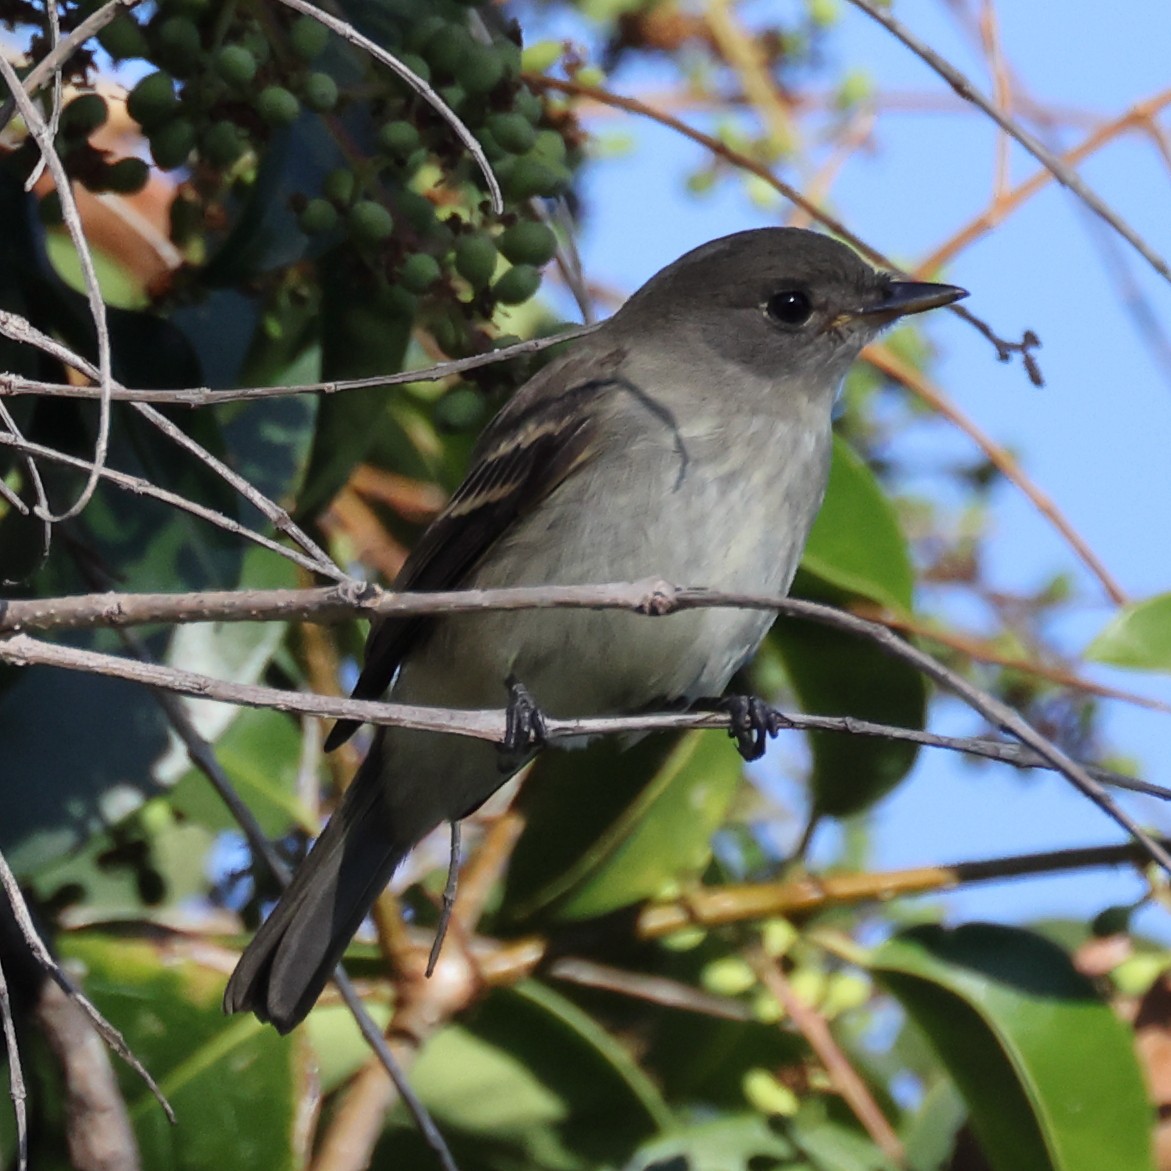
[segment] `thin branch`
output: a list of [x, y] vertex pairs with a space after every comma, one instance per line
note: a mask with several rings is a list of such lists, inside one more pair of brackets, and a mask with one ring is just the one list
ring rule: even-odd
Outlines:
[[480, 143], [455, 113], [432, 87], [395, 56], [353, 28], [350, 24], [331, 15], [305, 0], [279, 0], [287, 7], [315, 19], [348, 42], [362, 49], [391, 70], [428, 103], [448, 125], [476, 162], [486, 181], [494, 214], [503, 215], [504, 205], [499, 184]]
[[27, 1171], [28, 1160], [27, 1092], [8, 987], [2, 965], [0, 965], [0, 1025], [2, 1029], [9, 1069], [9, 1095], [13, 1104], [17, 1141], [17, 1164], [19, 1171]]
[[[114, 385], [110, 397], [116, 401], [147, 402], [173, 407], [182, 406], [193, 408], [245, 401], [309, 394], [329, 395], [353, 390], [400, 385], [424, 381], [437, 381], [459, 373], [507, 361], [515, 357], [534, 353], [592, 333], [598, 326], [587, 325], [567, 329], [555, 335], [531, 339], [485, 353], [443, 362], [424, 368], [361, 378], [276, 386], [264, 386], [223, 390], [204, 387], [177, 389], [135, 389]], [[9, 373], [0, 373], [0, 396], [48, 395], [65, 398], [93, 399], [100, 395], [96, 387], [25, 379]], [[83, 361], [61, 346], [55, 356], [71, 367], [80, 369], [77, 363]], [[23, 318], [0, 311], [0, 324], [21, 323]], [[17, 340], [28, 340], [27, 332]]]
[[888, 12], [877, 7], [868, 0], [849, 0], [854, 6], [880, 24], [947, 82], [959, 96], [975, 105], [1044, 166], [1055, 178], [1132, 245], [1162, 277], [1171, 282], [1171, 267], [1141, 236], [1084, 183], [1078, 175], [1040, 141], [981, 94], [966, 76], [913, 34]]
[[[344, 580], [347, 576], [339, 568], [327, 573], [327, 568], [297, 550], [288, 548], [269, 538], [246, 527], [217, 511], [194, 502], [176, 493], [157, 487], [145, 479], [104, 466], [100, 471], [100, 478], [128, 491], [151, 498], [204, 520], [232, 534], [269, 550], [291, 561], [312, 573], [321, 573]], [[94, 465], [89, 461], [62, 453], [55, 449], [0, 433], [0, 447], [8, 447], [23, 454], [85, 470], [93, 469]]]
[[1087, 568], [1097, 579], [1114, 604], [1123, 605], [1129, 600], [1121, 587], [1105, 566], [1060, 510], [1055, 501], [1027, 476], [1011, 453], [988, 435], [920, 371], [899, 357], [887, 345], [879, 343], [866, 347], [865, 358], [871, 365], [908, 388], [940, 415], [952, 423], [975, 443], [997, 470], [1016, 486], [1057, 531]]
[[[460, 613], [539, 608], [619, 608], [656, 616], [709, 605], [772, 610], [842, 629], [877, 642], [888, 653], [906, 660], [1032, 749], [1034, 754], [1010, 758], [987, 741], [950, 741], [946, 738], [924, 739], [931, 734], [833, 717], [781, 717], [788, 725], [907, 739], [967, 751], [1027, 767], [1050, 767], [1079, 784], [1081, 776], [1112, 806], [1089, 773], [1072, 761], [1007, 707], [878, 624], [820, 604], [794, 599], [677, 588], [659, 580], [601, 586], [541, 587], [406, 594], [329, 589], [302, 591], [253, 591], [238, 605], [231, 594], [222, 594], [226, 607], [198, 612], [205, 621], [214, 614], [253, 619], [347, 613], [347, 607], [384, 614]], [[121, 677], [203, 698], [334, 718], [346, 718], [460, 733], [498, 742], [503, 735], [502, 715], [316, 696], [221, 681], [175, 668], [136, 665], [115, 657], [39, 641], [21, 633], [0, 641], [0, 657], [23, 666], [34, 662]], [[657, 716], [608, 717], [586, 720], [548, 720], [550, 738], [682, 727], [727, 727], [726, 717], [708, 713], [669, 713]], [[0, 606], [0, 630], [20, 628], [12, 615], [31, 614], [39, 603], [14, 601]], [[120, 608], [116, 595], [92, 595], [86, 600], [90, 608], [116, 617]], [[1160, 790], [1129, 778], [1116, 778], [1126, 785], [1157, 796]], [[158, 620], [160, 610], [140, 612], [136, 620]]]
[[49, 952], [37, 931], [15, 877], [2, 854], [0, 854], [0, 886], [8, 900], [15, 920], [25, 941], [38, 964], [54, 981], [84, 1012], [108, 1046], [122, 1058], [146, 1084], [163, 1109], [169, 1121], [175, 1125], [176, 1117], [164, 1094], [146, 1069], [130, 1049], [121, 1033], [109, 1023], [86, 996], [75, 985]]
[[82, 274], [86, 298], [96, 333], [98, 354], [99, 420], [94, 455], [83, 489], [72, 505], [62, 513], [46, 515], [43, 519], [55, 523], [72, 518], [84, 509], [96, 489], [107, 457], [111, 409], [110, 394], [112, 386], [111, 355], [106, 309], [70, 180], [56, 151], [53, 136], [33, 101], [26, 93], [14, 68], [4, 55], [0, 53], [0, 74], [38, 146], [58, 190], [63, 218], [76, 252]]
[[[50, 115], [47, 126], [50, 137], [55, 139], [59, 130], [62, 104], [62, 79], [60, 71], [54, 71], [52, 89], [50, 100]], [[58, 46], [60, 39], [60, 23], [56, 0], [46, 0], [46, 14], [49, 34], [50, 52]], [[26, 193], [32, 190], [45, 170], [46, 160], [43, 154], [38, 160], [26, 181], [24, 189]]]
[[831, 1082], [877, 1147], [898, 1167], [905, 1164], [905, 1151], [902, 1143], [866, 1085], [834, 1038], [823, 1015], [805, 1003], [792, 987], [779, 965], [758, 946], [748, 951], [746, 958], [762, 984], [772, 995], [808, 1043], [829, 1076]]

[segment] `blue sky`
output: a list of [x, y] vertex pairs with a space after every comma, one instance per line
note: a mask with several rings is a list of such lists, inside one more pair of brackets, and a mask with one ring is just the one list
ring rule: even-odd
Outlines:
[[[1133, 598], [1171, 590], [1171, 384], [1140, 338], [1082, 210], [1068, 193], [1052, 185], [959, 257], [945, 277], [971, 290], [970, 307], [1008, 338], [1029, 327], [1041, 336], [1045, 389], [1032, 388], [1018, 365], [1001, 365], [987, 342], [951, 314], [935, 314], [928, 329], [941, 354], [935, 373], [948, 394], [987, 431], [1020, 455], [1029, 475], [1050, 493]], [[925, 753], [915, 774], [876, 814], [876, 863], [887, 867], [1116, 840], [1119, 831], [1056, 776], [999, 769], [967, 770], [940, 753]], [[860, 235], [896, 259], [921, 258], [984, 207], [991, 189], [997, 134], [977, 112], [952, 111], [884, 111], [875, 127], [872, 151], [851, 159], [834, 191], [835, 208]], [[683, 182], [703, 151], [666, 130], [636, 119], [608, 117], [594, 128], [634, 136], [635, 152], [593, 164], [586, 177], [582, 254], [590, 278], [627, 291], [691, 246], [733, 230], [778, 221], [731, 183], [699, 201], [685, 194]], [[1032, 98], [1107, 120], [1171, 84], [1171, 18], [1156, 0], [1127, 6], [1127, 19], [1105, 18], [1099, 5], [1073, 0], [1063, 5], [1000, 5], [1002, 42], [1017, 79]], [[1059, 627], [1063, 645], [1083, 647], [1112, 613], [1099, 589], [1044, 520], [1014, 489], [1001, 487], [994, 498], [987, 566], [992, 581], [1008, 590], [1033, 588], [1057, 570], [1073, 573], [1078, 601]], [[1112, 144], [1080, 169], [1084, 179], [1166, 256], [1171, 255], [1171, 175], [1148, 138], [1133, 135]], [[1023, 920], [1057, 914], [1085, 916], [1142, 892], [1134, 876], [1097, 873], [972, 888], [950, 897], [954, 917]], [[829, 44], [834, 64], [867, 70], [881, 89], [951, 99], [947, 85], [866, 17], [843, 3], [841, 25]], [[1137, 759], [1146, 778], [1171, 786], [1167, 753], [1171, 717], [1110, 704], [1104, 722], [1112, 748]], [[987, 91], [987, 69], [939, 5], [899, 6], [902, 19]], [[1120, 240], [1114, 250], [1158, 319], [1171, 326], [1171, 287]], [[1102, 681], [1171, 701], [1169, 679], [1096, 669], [1087, 672]], [[1141, 800], [1128, 806], [1140, 819], [1171, 831], [1171, 811]], [[654, 76], [618, 74], [610, 83], [625, 94], [653, 88]], [[973, 450], [963, 438], [934, 438], [929, 458]], [[1021, 149], [1012, 149], [1010, 176], [1020, 182], [1037, 168]], [[935, 723], [941, 730], [972, 731], [975, 721], [951, 710]], [[776, 17], [798, 6], [775, 2], [744, 7], [744, 15]], [[1164, 913], [1153, 909], [1137, 921], [1147, 930], [1168, 935]], [[1069, 130], [1052, 145], [1072, 147], [1085, 131]]]

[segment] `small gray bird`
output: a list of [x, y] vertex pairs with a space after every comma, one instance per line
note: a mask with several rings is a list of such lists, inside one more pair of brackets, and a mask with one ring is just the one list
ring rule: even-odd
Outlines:
[[[651, 278], [612, 318], [530, 379], [489, 424], [476, 447], [466, 479], [422, 537], [394, 583], [402, 591], [628, 581], [657, 576], [685, 586], [781, 595], [789, 588], [828, 479], [833, 399], [852, 361], [882, 327], [906, 315], [949, 304], [967, 294], [954, 286], [900, 281], [877, 271], [840, 243], [808, 230], [769, 228], [732, 234], [695, 249]], [[717, 697], [763, 639], [773, 614], [714, 607], [655, 618], [620, 611], [538, 610], [376, 621], [354, 696], [373, 699], [386, 691], [400, 703], [471, 709], [500, 708], [516, 680], [541, 710], [562, 718], [627, 713]], [[251, 1010], [285, 1033], [306, 1016], [392, 871], [427, 832], [474, 811], [524, 761], [480, 739], [382, 726], [354, 781], [290, 885], [243, 955], [226, 989], [225, 1011]], [[355, 729], [339, 722], [326, 742], [331, 749]]]

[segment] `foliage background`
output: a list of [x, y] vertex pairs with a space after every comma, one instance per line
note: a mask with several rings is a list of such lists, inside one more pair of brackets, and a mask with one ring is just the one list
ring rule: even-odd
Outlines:
[[[356, 948], [354, 969], [376, 1010], [395, 993], [399, 1023], [429, 1021], [413, 1078], [464, 1167], [982, 1167], [1150, 1167], [1148, 1095], [1159, 1090], [1165, 998], [1162, 891], [1137, 872], [1039, 897], [1035, 882], [953, 899], [949, 922], [980, 916], [1042, 928], [1067, 950], [1048, 949], [1035, 935], [973, 924], [950, 936], [919, 928], [872, 954], [859, 947], [946, 913], [936, 900], [868, 910], [880, 869], [1114, 840], [1116, 834], [1051, 775], [947, 768], [931, 753], [884, 804], [814, 838], [813, 869], [862, 875], [848, 905], [789, 921], [741, 902], [729, 926], [636, 945], [629, 913], [583, 934], [581, 917], [744, 878], [784, 895], [800, 878], [782, 864], [801, 827], [811, 778], [827, 805], [866, 804], [905, 757], [903, 749], [839, 740], [818, 759], [786, 736], [747, 786], [724, 738], [710, 733], [627, 752], [543, 759], [510, 817], [495, 806], [473, 845], [468, 915], [483, 911], [480, 977], [499, 988], [485, 997], [454, 955], [444, 983], [412, 980], [420, 945], [384, 908], [379, 943], [400, 965], [391, 982], [372, 942]], [[245, 861], [226, 816], [134, 687], [7, 667], [0, 702], [6, 800], [2, 845], [91, 991], [162, 1083], [181, 1115], [174, 1133], [131, 1077], [122, 1088], [145, 1166], [274, 1165], [434, 1165], [391, 1102], [338, 1005], [325, 1003], [296, 1039], [218, 1016], [218, 997], [240, 933], [265, 895], [232, 869]], [[767, 165], [909, 268], [1034, 171], [1034, 164], [852, 5], [520, 7], [532, 75], [565, 76], [564, 37], [587, 66], [576, 82], [639, 96]], [[1051, 184], [958, 255], [943, 275], [974, 290], [973, 309], [1006, 336], [1037, 330], [1048, 388], [1040, 393], [959, 320], [889, 341], [1021, 458], [1136, 600], [1167, 589], [1162, 451], [1168, 420], [1162, 281]], [[370, 147], [382, 89], [359, 55], [335, 55], [345, 114], [296, 123], [293, 147], [262, 130], [231, 166], [234, 194], [185, 241], [188, 269], [153, 281], [130, 261], [145, 232], [122, 221], [101, 252], [108, 298], [177, 324], [194, 354], [139, 316], [116, 321], [113, 347], [131, 385], [276, 383], [395, 370], [407, 335], [385, 326], [404, 306], [361, 285], [382, 251], [303, 242], [292, 221], [326, 171], [331, 140]], [[915, 617], [1005, 654], [1166, 700], [1166, 684], [1085, 664], [1083, 650], [1117, 609], [1030, 504], [980, 460], [968, 438], [865, 369], [850, 384], [841, 429], [880, 476], [848, 475], [836, 533], [823, 529], [802, 587], [844, 602], [905, 606], [903, 557], [916, 568]], [[174, 416], [313, 528], [343, 565], [389, 576], [420, 522], [454, 483], [485, 408], [474, 389], [421, 387]], [[1085, 166], [1085, 177], [1159, 248], [1163, 230], [1166, 25], [1152, 10], [1140, 38], [1126, 21], [1032, 25], [1019, 11], [941, 3], [906, 13], [926, 39], [1052, 144], [1069, 148], [1142, 99], [1156, 114], [1112, 138]], [[722, 159], [594, 102], [542, 117], [565, 143], [584, 269], [602, 308], [692, 244], [749, 223], [785, 221], [792, 209]], [[78, 523], [58, 528], [49, 562], [12, 596], [92, 589], [95, 565], [123, 590], [298, 584], [280, 561], [131, 498], [101, 492]], [[317, 728], [275, 714], [202, 712], [202, 730], [269, 835], [316, 825], [318, 791], [354, 763], [319, 761]], [[153, 654], [222, 677], [326, 691], [348, 672], [361, 631], [276, 625], [147, 631]], [[1161, 713], [1040, 681], [1035, 671], [981, 666], [950, 656], [1077, 754], [1166, 782]], [[830, 660], [826, 635], [777, 638], [749, 682], [790, 706], [821, 691], [831, 712], [918, 719], [915, 683], [855, 649], [827, 680], [810, 673]], [[29, 265], [42, 234], [9, 182], [5, 306], [85, 350], [84, 319], [51, 277]], [[215, 477], [183, 464], [123, 410], [114, 413], [112, 462], [228, 512], [236, 507]], [[83, 1123], [61, 1114], [69, 1065], [51, 1056], [28, 1018], [37, 1165], [51, 1165]], [[93, 416], [47, 399], [11, 398], [14, 414], [52, 446], [85, 452]], [[197, 12], [205, 41], [248, 20], [279, 43], [271, 6], [174, 6], [148, 19]], [[442, 320], [446, 294], [422, 300], [410, 365], [464, 349]], [[440, 146], [448, 193], [476, 204], [468, 162]], [[964, 735], [981, 730], [974, 717], [933, 701], [930, 726]], [[1106, 1002], [1139, 1023], [1148, 1090]], [[554, 320], [534, 303], [511, 310], [501, 330], [526, 335]], [[437, 893], [442, 842], [401, 877]], [[61, 368], [6, 347], [8, 369], [57, 381]], [[220, 169], [203, 158], [191, 176], [216, 205]], [[433, 904], [414, 887], [404, 896], [408, 919], [429, 925]], [[522, 981], [534, 938], [552, 946], [539, 978]], [[5, 556], [35, 543], [9, 509]], [[418, 28], [411, 5], [385, 4], [388, 27]], [[543, 302], [573, 317], [573, 298], [547, 278]], [[1168, 671], [1157, 637], [1140, 646], [1140, 666]], [[913, 539], [883, 548], [872, 536], [885, 523]], [[861, 552], [861, 588], [833, 549]], [[159, 176], [150, 189], [156, 216], [170, 186]], [[47, 243], [67, 271], [70, 251], [50, 232]], [[1059, 1108], [1093, 1103], [1089, 1123]], [[1098, 984], [1077, 982], [1067, 951]], [[935, 1041], [931, 1053], [897, 1004]], [[155, 781], [168, 792], [136, 809]]]

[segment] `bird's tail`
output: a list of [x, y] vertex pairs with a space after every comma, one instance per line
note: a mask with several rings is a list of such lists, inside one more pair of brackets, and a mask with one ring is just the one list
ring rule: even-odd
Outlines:
[[263, 1021], [271, 1021], [282, 1034], [288, 1032], [308, 1014], [343, 955], [347, 945], [395, 869], [414, 842], [397, 840], [378, 775], [366, 775], [364, 765], [290, 884], [241, 957], [227, 985], [223, 1002], [225, 1012], [252, 1011]]

